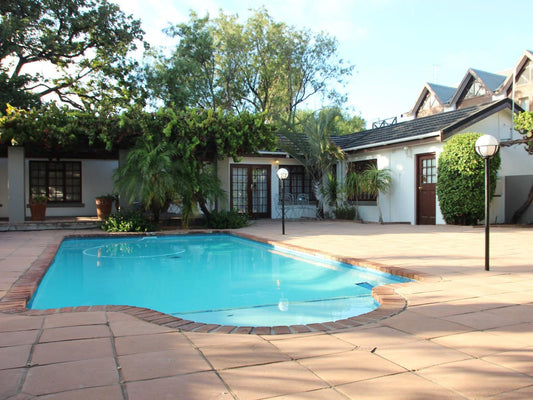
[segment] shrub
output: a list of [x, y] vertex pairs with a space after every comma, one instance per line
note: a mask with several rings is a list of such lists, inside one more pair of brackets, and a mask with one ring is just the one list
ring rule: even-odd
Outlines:
[[214, 229], [236, 229], [244, 227], [248, 225], [248, 218], [247, 214], [240, 213], [236, 210], [232, 210], [230, 211], [215, 211], [211, 212], [207, 220], [208, 227]]
[[[438, 179], [436, 188], [442, 214], [447, 224], [472, 225], [484, 218], [484, 208], [485, 200], [484, 191], [485, 185], [484, 160], [475, 152], [475, 142], [482, 135], [478, 133], [465, 133], [453, 137], [446, 143], [438, 161]], [[490, 190], [491, 198], [494, 193], [496, 185], [496, 176], [501, 163], [499, 152], [490, 162]]]
[[148, 232], [155, 231], [155, 224], [148, 220], [140, 211], [133, 211], [135, 212], [123, 213], [112, 213], [101, 225], [101, 229], [102, 229], [108, 232]]
[[356, 208], [351, 206], [340, 206], [336, 208], [335, 208], [333, 212], [335, 216], [336, 219], [347, 220], [354, 220], [356, 215]]

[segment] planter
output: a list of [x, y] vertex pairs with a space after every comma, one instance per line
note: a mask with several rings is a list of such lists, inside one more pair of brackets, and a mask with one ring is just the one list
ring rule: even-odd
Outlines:
[[31, 214], [31, 220], [34, 221], [43, 221], [45, 220], [46, 210], [46, 203], [30, 203], [29, 208], [30, 206]]
[[104, 220], [106, 219], [111, 215], [114, 198], [96, 198], [96, 202], [97, 216], [98, 220]]

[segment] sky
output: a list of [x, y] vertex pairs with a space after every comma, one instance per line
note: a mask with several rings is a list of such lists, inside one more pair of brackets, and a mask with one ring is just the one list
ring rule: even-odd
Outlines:
[[[446, 0], [271, 0], [267, 2], [262, 0], [111, 0], [119, 5], [125, 13], [141, 20], [146, 40], [153, 46], [169, 46], [169, 39], [161, 31], [164, 27], [188, 21], [191, 9], [201, 16], [217, 17], [221, 9], [225, 14], [237, 14], [244, 23], [250, 14], [249, 10], [264, 6], [276, 22], [283, 22], [297, 28], [326, 33], [338, 39], [338, 56], [355, 66], [354, 73], [348, 79], [344, 89], [348, 96], [347, 108], [351, 115], [357, 115], [365, 119], [368, 127], [375, 121], [400, 116], [412, 109], [426, 82], [457, 87], [470, 68], [496, 73], [513, 68], [525, 50], [533, 50], [533, 0]], [[319, 103], [312, 108], [321, 108]]]

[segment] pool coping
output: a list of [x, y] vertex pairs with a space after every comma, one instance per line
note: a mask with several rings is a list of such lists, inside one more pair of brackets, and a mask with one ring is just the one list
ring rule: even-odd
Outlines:
[[[105, 311], [106, 312], [121, 312], [151, 323], [181, 331], [210, 333], [271, 335], [336, 331], [370, 324], [397, 315], [407, 308], [407, 300], [395, 290], [420, 281], [440, 279], [436, 276], [390, 265], [381, 264], [362, 259], [338, 256], [279, 241], [265, 239], [254, 235], [225, 230], [193, 231], [133, 234], [123, 233], [115, 234], [101, 233], [65, 235], [56, 243], [49, 245], [11, 287], [0, 301], [0, 312], [30, 316], [48, 315], [60, 313]], [[372, 288], [372, 295], [380, 304], [378, 308], [370, 312], [341, 320], [301, 325], [264, 326], [258, 327], [208, 324], [187, 320], [147, 308], [123, 305], [105, 305], [68, 307], [43, 310], [30, 310], [26, 307], [52, 262], [60, 246], [65, 239], [75, 238], [150, 236], [172, 236], [184, 234], [229, 234], [286, 249], [326, 258], [332, 260], [376, 270], [408, 278], [416, 281], [383, 285]]]

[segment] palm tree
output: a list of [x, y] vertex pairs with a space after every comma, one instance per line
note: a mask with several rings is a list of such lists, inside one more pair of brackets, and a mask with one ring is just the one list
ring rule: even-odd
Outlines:
[[379, 194], [388, 192], [391, 186], [392, 181], [391, 172], [389, 169], [378, 169], [377, 165], [372, 165], [362, 173], [362, 178], [361, 186], [362, 190], [372, 196], [376, 196], [376, 204], [378, 209], [379, 217], [379, 223], [383, 224], [382, 212], [379, 201]]
[[160, 212], [172, 201], [176, 201], [178, 197], [178, 189], [181, 179], [177, 172], [180, 168], [175, 161], [177, 155], [175, 150], [165, 140], [156, 145], [153, 141], [146, 139], [141, 139], [129, 153], [126, 159], [126, 163], [117, 170], [114, 175], [114, 182], [117, 189], [125, 196], [128, 204], [140, 199], [146, 211], [150, 210], [153, 214], [155, 223], [159, 222]]
[[363, 178], [362, 174], [355, 171], [352, 171], [347, 174], [346, 178], [345, 185], [346, 194], [348, 198], [355, 198], [356, 206], [356, 215], [355, 219], [358, 220], [363, 221], [363, 220], [359, 213], [359, 198], [364, 192], [362, 182], [363, 184]]
[[337, 114], [333, 112], [327, 112], [325, 113], [314, 113], [305, 119], [283, 128], [278, 131], [279, 139], [279, 147], [303, 165], [312, 182], [315, 195], [318, 201], [317, 208], [319, 217], [323, 215], [323, 211], [322, 188], [325, 171], [330, 171], [332, 166], [339, 160], [344, 159], [344, 154], [341, 149], [332, 142], [330, 138], [331, 134], [331, 121]]

